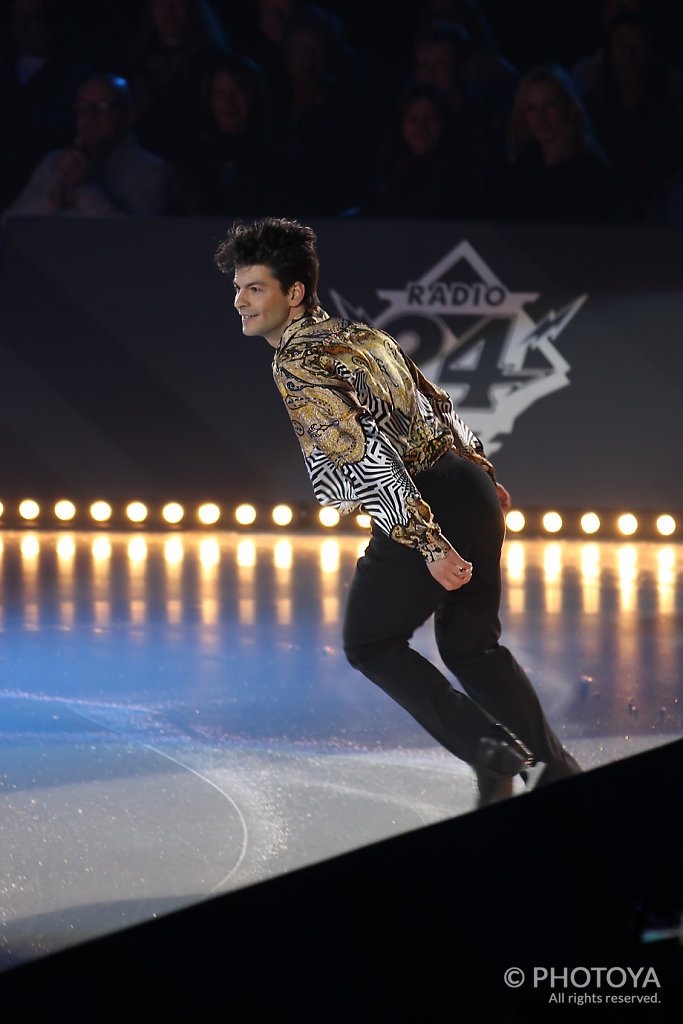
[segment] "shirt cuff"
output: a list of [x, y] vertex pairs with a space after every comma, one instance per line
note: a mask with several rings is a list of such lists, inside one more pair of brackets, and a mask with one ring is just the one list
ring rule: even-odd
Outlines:
[[407, 496], [406, 504], [409, 514], [408, 522], [394, 526], [391, 533], [391, 538], [399, 543], [418, 550], [427, 562], [437, 561], [444, 558], [452, 548], [450, 544], [443, 535], [438, 525], [434, 520], [429, 505], [420, 497]]

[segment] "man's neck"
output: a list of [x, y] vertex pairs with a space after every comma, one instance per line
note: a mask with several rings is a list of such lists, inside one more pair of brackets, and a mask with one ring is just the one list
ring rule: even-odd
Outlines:
[[309, 308], [302, 305], [292, 310], [292, 315], [277, 336], [273, 335], [267, 337], [266, 339], [273, 348], [278, 348], [281, 340], [293, 323], [312, 315], [319, 311], [319, 307]]

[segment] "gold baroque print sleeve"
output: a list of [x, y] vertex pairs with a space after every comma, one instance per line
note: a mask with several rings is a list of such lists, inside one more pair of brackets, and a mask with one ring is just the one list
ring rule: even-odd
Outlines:
[[450, 548], [408, 473], [399, 454], [357, 393], [354, 376], [347, 363], [361, 360], [342, 342], [326, 336], [323, 345], [308, 336], [289, 343], [284, 352], [277, 352], [273, 366], [274, 378], [300, 442], [306, 466], [317, 500], [323, 505], [332, 505], [344, 512], [362, 509], [370, 515], [384, 533], [398, 542], [417, 549], [428, 562], [443, 557]]

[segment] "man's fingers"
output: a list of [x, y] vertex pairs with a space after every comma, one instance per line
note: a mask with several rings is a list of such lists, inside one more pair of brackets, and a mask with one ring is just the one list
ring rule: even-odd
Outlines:
[[442, 582], [442, 586], [449, 591], [454, 591], [460, 589], [468, 583], [472, 576], [463, 577], [456, 577], [455, 579]]
[[445, 558], [428, 564], [428, 568], [433, 577], [448, 591], [457, 590], [472, 578], [473, 565], [461, 557], [455, 550], [451, 550]]
[[456, 590], [460, 588], [472, 579], [472, 565], [468, 563], [459, 567], [451, 572], [444, 583], [447, 589], [452, 590]]

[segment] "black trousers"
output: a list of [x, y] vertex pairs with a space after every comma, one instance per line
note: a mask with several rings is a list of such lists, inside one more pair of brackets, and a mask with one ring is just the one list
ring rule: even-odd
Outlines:
[[[495, 485], [482, 468], [450, 451], [415, 481], [442, 531], [458, 553], [473, 564], [472, 579], [459, 590], [448, 592], [432, 578], [420, 553], [390, 539], [375, 526], [365, 553], [359, 560], [349, 593], [344, 625], [344, 647], [348, 661], [393, 698], [441, 744], [459, 758], [471, 764], [479, 740], [498, 722], [517, 735], [540, 761], [547, 765], [540, 781], [544, 784], [581, 770], [565, 750], [546, 719], [531, 681], [509, 651], [498, 642], [501, 634], [499, 610], [501, 586], [500, 557], [505, 528]], [[410, 646], [412, 635], [433, 613], [438, 649], [445, 665], [458, 679], [465, 693], [457, 691], [439, 669]]]

